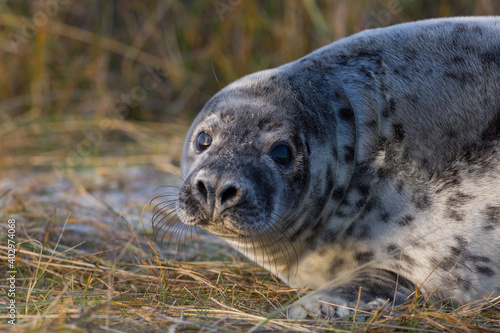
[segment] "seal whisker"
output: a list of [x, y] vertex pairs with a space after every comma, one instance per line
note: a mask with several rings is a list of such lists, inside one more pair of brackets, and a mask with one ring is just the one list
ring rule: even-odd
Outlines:
[[170, 201], [164, 201], [157, 204], [152, 208], [153, 213], [152, 220], [155, 221], [159, 215], [161, 215], [175, 210], [177, 202], [177, 200], [171, 200], [173, 201], [168, 200]]
[[[276, 216], [276, 224], [279, 224], [276, 227], [281, 234], [285, 237], [287, 241], [290, 245], [291, 246], [294, 253], [295, 261], [294, 259], [295, 264], [298, 260], [299, 256], [294, 244], [290, 238], [290, 230], [292, 231], [292, 235], [296, 233], [296, 231], [295, 227], [288, 222], [288, 220], [283, 217], [278, 213], [273, 211], [271, 214]], [[300, 237], [299, 240], [299, 245], [302, 249], [302, 245]], [[288, 266], [290, 267], [292, 260], [290, 260]], [[277, 203], [286, 207], [288, 207], [287, 206], [280, 203]], [[298, 269], [298, 265], [296, 265], [296, 270]], [[289, 254], [290, 259], [291, 258], [291, 254]]]
[[[168, 240], [167, 247], [168, 248], [169, 247], [172, 240], [175, 245], [175, 259], [173, 260], [177, 260], [177, 257], [179, 249], [179, 245], [181, 241], [189, 238], [187, 236], [189, 232], [192, 236], [192, 232], [193, 226], [187, 225], [180, 223], [174, 223], [174, 225], [170, 228], [170, 236]], [[194, 244], [194, 243], [191, 238], [191, 243]], [[183, 251], [187, 251], [186, 247]], [[187, 256], [185, 255], [182, 257], [186, 258]]]
[[[275, 245], [277, 245], [279, 249], [279, 253], [281, 254], [285, 261], [287, 267], [290, 267], [290, 263], [291, 259], [290, 257], [290, 253], [288, 250], [287, 244], [282, 240], [284, 239], [280, 237], [276, 242]], [[279, 257], [278, 255], [274, 254], [273, 256], [276, 269], [276, 272], [278, 272], [277, 264]], [[271, 228], [276, 230], [274, 226], [272, 224], [274, 223], [270, 217], [269, 221], [270, 219]], [[283, 249], [284, 246], [284, 251]]]
[[[177, 192], [183, 188], [181, 186], [173, 185], [165, 184], [167, 185], [161, 185], [155, 188], [155, 191], [159, 191], [157, 190], [165, 188], [171, 189], [175, 189]], [[185, 179], [181, 177], [180, 177], [183, 182], [185, 181]]]
[[[171, 210], [157, 212], [159, 213], [155, 215], [155, 217], [152, 221], [153, 229], [155, 237], [163, 230], [164, 232], [171, 231], [176, 224], [185, 225], [181, 223], [177, 223], [179, 222], [177, 218], [176, 211], [173, 209]], [[159, 220], [157, 219], [160, 218]]]
[[[288, 251], [288, 247], [287, 246], [287, 251], [289, 255], [289, 263], [288, 267], [291, 267], [292, 263], [294, 263], [296, 268], [295, 274], [297, 274], [298, 265], [297, 265], [299, 258], [299, 252], [296, 248], [294, 243], [291, 239], [289, 234], [289, 230], [285, 229], [286, 230], [280, 230], [280, 231], [287, 241], [287, 242], [290, 246], [293, 252], [293, 257], [294, 259], [292, 261], [292, 254]], [[281, 223], [284, 227], [288, 223], [286, 219], [277, 214], [277, 215], [280, 220], [280, 225]], [[295, 229], [294, 227], [290, 227], [291, 230], [293, 234], [295, 233]], [[299, 239], [299, 245], [301, 249], [303, 247], [302, 246], [300, 238]]]
[[[174, 215], [170, 215], [170, 216], [162, 218], [162, 220], [165, 219], [163, 222], [160, 222], [159, 227], [159, 231], [163, 230], [163, 231], [162, 235], [167, 236], [167, 247], [169, 247], [170, 241], [175, 234], [177, 234], [178, 230], [184, 228], [188, 227], [176, 220], [176, 216]], [[166, 238], [162, 238], [162, 243], [163, 241]]]
[[[272, 240], [270, 238], [270, 234], [267, 233], [263, 231], [263, 230], [260, 226], [256, 226], [256, 227], [259, 232], [260, 237], [258, 239], [259, 243], [259, 247], [262, 255], [262, 262], [264, 265], [270, 261], [268, 260], [272, 260], [274, 262], [275, 272], [278, 272], [278, 268], [276, 258], [277, 257], [270, 252], [273, 250], [271, 246], [265, 246], [266, 244], [265, 244], [262, 236], [263, 236], [268, 239], [268, 244], [269, 244], [272, 244]], [[264, 257], [264, 254], [266, 254], [266, 257]]]
[[[271, 228], [277, 231], [276, 233], [283, 235], [278, 240], [278, 244], [282, 243], [285, 250], [284, 252], [280, 244], [279, 246], [281, 252], [282, 252], [287, 264], [287, 267], [291, 267], [292, 260], [292, 256], [288, 248], [291, 247], [295, 255], [294, 261], [298, 260], [298, 255], [296, 250], [293, 244], [290, 240], [286, 234], [286, 231], [281, 230], [275, 225], [277, 224], [286, 223], [280, 215], [274, 212], [269, 218], [271, 222], [270, 224]], [[285, 238], [286, 242], [282, 239]], [[286, 250], [286, 255], [285, 253]]]
[[173, 211], [175, 211], [177, 200], [175, 199], [173, 200], [169, 200], [161, 202], [152, 207], [153, 214], [153, 218], [156, 218], [158, 214], [162, 214], [166, 212]]
[[[149, 203], [150, 210], [154, 212], [158, 211], [160, 206], [166, 204], [176, 204], [178, 201], [178, 199], [176, 195], [173, 199], [169, 199], [165, 200], [164, 199], [160, 200], [160, 198], [162, 198], [165, 196], [159, 197], [161, 196], [156, 196], [158, 197], [153, 198]], [[156, 203], [154, 202], [157, 201]]]
[[[164, 218], [165, 218], [173, 214], [176, 214], [175, 207], [175, 202], [171, 203], [166, 203], [160, 207], [156, 206], [152, 217], [152, 222], [154, 228], [155, 226], [156, 225], [160, 225]], [[160, 221], [157, 219], [161, 217]]]

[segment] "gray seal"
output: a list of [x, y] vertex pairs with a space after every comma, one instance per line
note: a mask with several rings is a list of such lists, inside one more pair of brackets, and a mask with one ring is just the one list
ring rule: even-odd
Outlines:
[[183, 224], [199, 226], [218, 236], [293, 287], [308, 287], [318, 291], [295, 302], [287, 312], [290, 318], [303, 318], [310, 313], [328, 318], [350, 315], [353, 308], [402, 302], [418, 288], [428, 297], [464, 303], [500, 294], [500, 17], [428, 20], [365, 31], [333, 43], [289, 64], [249, 75], [225, 87], [210, 100], [195, 119], [186, 137], [181, 164], [184, 182], [176, 200], [176, 213]]

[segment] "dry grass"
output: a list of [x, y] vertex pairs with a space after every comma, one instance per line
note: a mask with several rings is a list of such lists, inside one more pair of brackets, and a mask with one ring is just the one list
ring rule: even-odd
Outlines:
[[[157, 186], [177, 183], [183, 136], [193, 116], [210, 96], [223, 85], [245, 74], [293, 60], [333, 40], [362, 29], [433, 16], [500, 13], [499, 3], [489, 0], [431, 1], [401, 0], [314, 1], [292, 0], [283, 3], [253, 1], [123, 1], [57, 1], [58, 8], [49, 6], [55, 2], [7, 1], [0, 3], [0, 148], [0, 202], [1, 216], [0, 251], [2, 279], [0, 285], [0, 332], [54, 332], [295, 331], [300, 332], [325, 331], [430, 332], [437, 331], [500, 332], [500, 301], [485, 300], [456, 309], [415, 299], [396, 309], [382, 310], [329, 324], [316, 320], [288, 321], [282, 311], [298, 294], [266, 272], [256, 267], [215, 239], [203, 233], [184, 242], [163, 243], [152, 236], [148, 203], [158, 193]], [[8, 286], [4, 277], [8, 254], [7, 219], [16, 219], [16, 326], [7, 325]], [[10, 34], [19, 35], [42, 12], [51, 17], [19, 42], [14, 50]], [[215, 9], [216, 3], [239, 3], [221, 16]], [[142, 95], [148, 74], [159, 84]]]

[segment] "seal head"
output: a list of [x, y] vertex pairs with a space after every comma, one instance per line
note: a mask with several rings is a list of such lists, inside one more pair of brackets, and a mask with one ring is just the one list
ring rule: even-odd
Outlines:
[[182, 159], [182, 173], [187, 177], [179, 195], [177, 214], [185, 224], [198, 225], [214, 234], [222, 237], [252, 257], [261, 256], [263, 251], [268, 259], [261, 263], [275, 272], [278, 256], [285, 256], [288, 263], [296, 259], [289, 248], [295, 224], [308, 210], [301, 211], [296, 209], [310, 203], [304, 202], [311, 182], [311, 152], [308, 141], [319, 125], [313, 118], [308, 118], [303, 106], [299, 103], [276, 71], [246, 77], [229, 86], [212, 98], [195, 120], [186, 138]]

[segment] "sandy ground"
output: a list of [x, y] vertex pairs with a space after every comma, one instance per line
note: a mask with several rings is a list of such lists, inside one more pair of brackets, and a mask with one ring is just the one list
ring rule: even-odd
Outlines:
[[213, 246], [224, 253], [228, 247], [221, 241], [200, 230], [193, 229], [182, 233], [183, 237], [179, 237], [179, 228], [164, 229], [159, 235], [153, 235], [152, 220], [153, 213], [152, 208], [159, 200], [151, 202], [156, 196], [167, 193], [173, 193], [171, 188], [163, 187], [167, 185], [179, 185], [179, 177], [173, 174], [157, 170], [152, 164], [119, 168], [97, 168], [78, 172], [67, 178], [60, 180], [54, 172], [29, 173], [13, 170], [4, 172], [0, 181], [0, 208], [6, 218], [15, 218], [18, 228], [30, 227], [21, 231], [36, 240], [42, 241], [46, 236], [48, 226], [52, 228], [49, 234], [52, 240], [60, 239], [61, 244], [72, 246], [84, 242], [79, 248], [92, 251], [107, 243], [115, 244], [124, 241], [121, 237], [129, 234], [130, 230], [134, 230], [145, 244], [150, 240], [160, 252], [168, 258], [179, 260], [196, 257], [199, 247]]

